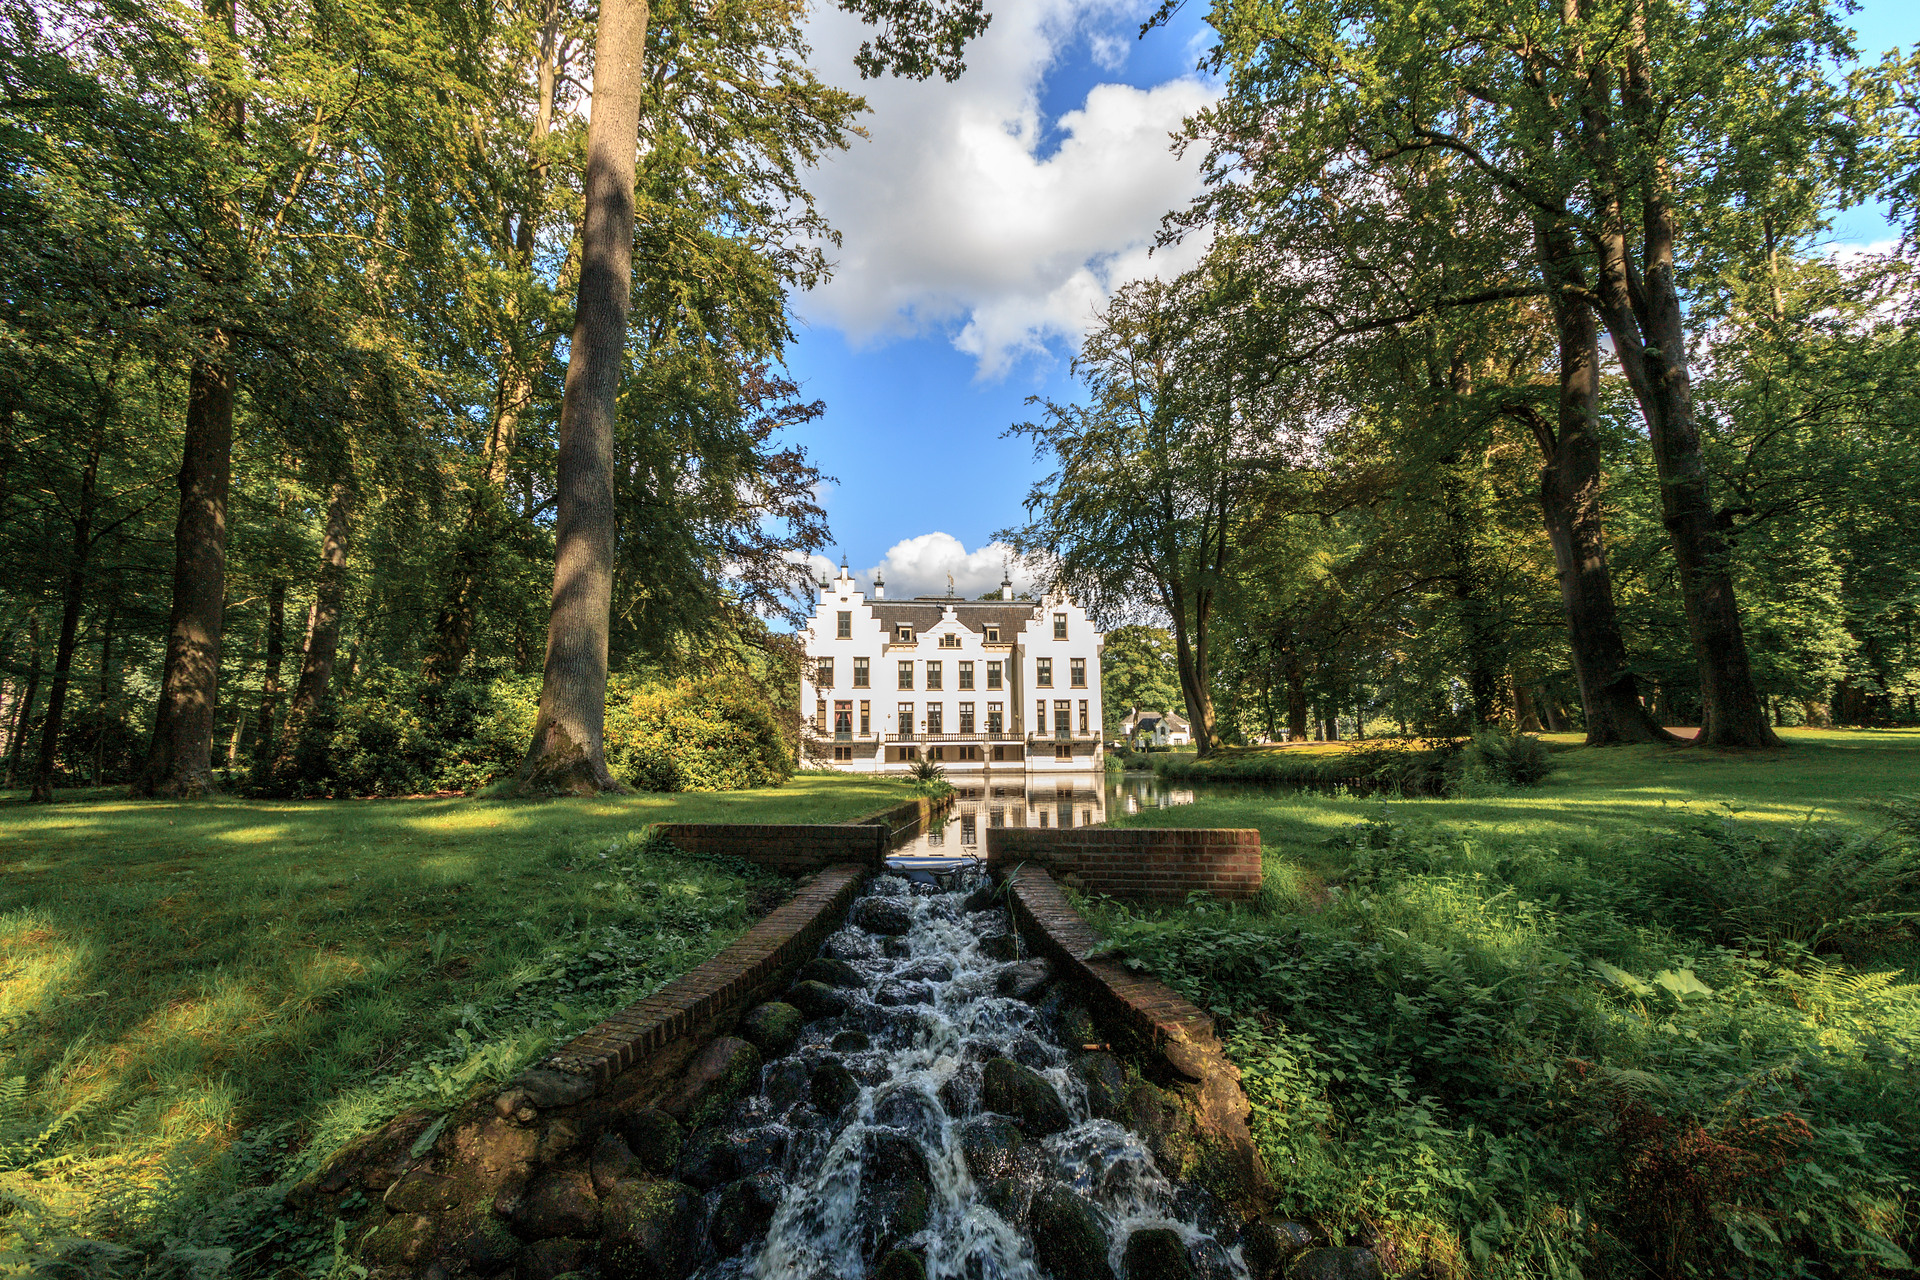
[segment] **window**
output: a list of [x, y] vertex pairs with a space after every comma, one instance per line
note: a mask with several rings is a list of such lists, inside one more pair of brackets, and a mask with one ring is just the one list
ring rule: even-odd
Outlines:
[[868, 736], [871, 732], [871, 702], [863, 700], [859, 705], [859, 731], [862, 736]]
[[926, 676], [925, 687], [929, 690], [943, 689], [943, 664], [939, 661], [927, 661], [926, 665]]
[[928, 703], [926, 709], [926, 733], [930, 735], [937, 735], [943, 733], [943, 703]]
[[904, 690], [914, 689], [914, 663], [910, 660], [898, 661], [897, 688]]
[[1089, 732], [1089, 700], [1081, 699], [1078, 705], [1078, 728], [1080, 733], [1085, 734]]
[[1036, 701], [1036, 713], [1034, 731], [1040, 733], [1046, 733], [1046, 701], [1042, 699]]
[[814, 726], [817, 730], [824, 731], [826, 727], [827, 711], [827, 705], [825, 699], [816, 701], [816, 713], [814, 719]]
[[911, 625], [901, 624], [896, 627], [896, 641], [903, 643], [914, 643], [914, 630]]
[[1049, 658], [1037, 658], [1035, 669], [1036, 678], [1035, 682], [1037, 687], [1046, 688], [1053, 687], [1052, 660]]
[[837, 611], [837, 638], [851, 638], [851, 626], [852, 616], [850, 611]]
[[1082, 658], [1072, 658], [1070, 662], [1070, 682], [1072, 687], [1079, 688], [1086, 688], [1086, 660]]
[[1004, 723], [1003, 704], [998, 702], [989, 702], [987, 712], [987, 732], [996, 735], [1004, 732]]
[[1071, 732], [1071, 704], [1063, 700], [1054, 702], [1054, 728], [1057, 735], [1064, 736]]
[[1068, 636], [1067, 614], [1063, 613], [1056, 613], [1053, 617], [1053, 634], [1055, 640], [1066, 640]]
[[837, 761], [851, 761], [853, 757], [853, 750], [851, 746], [836, 746], [833, 750], [833, 758]]
[[958, 689], [969, 690], [975, 688], [974, 673], [975, 664], [971, 661], [960, 661], [958, 665]]
[[958, 732], [965, 734], [972, 734], [975, 730], [975, 704], [971, 702], [960, 702], [958, 706]]
[[862, 657], [853, 659], [853, 687], [860, 688], [870, 687], [870, 666], [869, 659]]
[[848, 701], [836, 701], [834, 705], [834, 719], [833, 726], [836, 739], [850, 739], [852, 735], [852, 703]]
[[1004, 664], [998, 661], [991, 661], [987, 664], [987, 688], [991, 690], [1003, 688], [1002, 674]]
[[897, 731], [899, 735], [911, 737], [914, 733], [914, 703], [899, 703], [897, 709]]
[[1000, 630], [998, 626], [990, 625], [985, 628], [985, 643], [996, 644], [1000, 642]]
[[961, 648], [961, 638], [956, 634], [945, 634], [940, 637], [939, 643], [939, 647], [944, 648]]
[[941, 761], [945, 759], [944, 748], [939, 746], [934, 746], [929, 749], [928, 759], [934, 761]]
[[[1055, 748], [1055, 761], [1071, 761], [1073, 757], [1072, 747], [1068, 744], [1057, 744]], [[1061, 809], [1062, 817], [1061, 826], [1071, 826], [1071, 808], [1068, 806]]]
[[830, 658], [821, 658], [816, 661], [815, 685], [821, 689], [831, 689], [834, 684], [834, 660]]

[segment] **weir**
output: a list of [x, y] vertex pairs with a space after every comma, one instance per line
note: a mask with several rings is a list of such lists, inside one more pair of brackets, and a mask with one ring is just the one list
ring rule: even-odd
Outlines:
[[812, 1016], [764, 1067], [758, 1087], [737, 1100], [707, 1148], [735, 1153], [734, 1167], [689, 1170], [695, 1182], [705, 1181], [702, 1280], [788, 1280], [924, 1273], [935, 1280], [1105, 1280], [1116, 1275], [1237, 1280], [1248, 1275], [1228, 1217], [1210, 1194], [1163, 1171], [1148, 1142], [1119, 1122], [1135, 1110], [1156, 1110], [1157, 1093], [1093, 1040], [1093, 1023], [1044, 960], [1025, 958], [999, 894], [976, 870], [877, 876], [853, 905], [848, 927], [830, 936], [789, 999]]

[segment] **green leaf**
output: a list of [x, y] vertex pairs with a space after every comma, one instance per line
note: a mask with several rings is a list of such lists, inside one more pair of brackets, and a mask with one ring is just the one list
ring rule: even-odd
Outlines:
[[1608, 981], [1641, 996], [1652, 995], [1653, 988], [1633, 974], [1600, 960], [1589, 959], [1589, 967]]
[[1712, 996], [1714, 989], [1700, 981], [1691, 969], [1679, 970], [1663, 970], [1654, 976], [1653, 982], [1679, 999], [1692, 995]]

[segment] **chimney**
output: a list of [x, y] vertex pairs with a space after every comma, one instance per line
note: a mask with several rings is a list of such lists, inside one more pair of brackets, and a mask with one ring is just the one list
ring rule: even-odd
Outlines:
[[884, 599], [884, 582], [881, 574], [877, 571], [873, 580], [873, 590], [872, 599], [878, 601]]

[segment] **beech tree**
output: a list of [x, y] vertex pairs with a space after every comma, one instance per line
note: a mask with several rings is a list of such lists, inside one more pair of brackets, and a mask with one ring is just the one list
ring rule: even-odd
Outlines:
[[[646, 0], [602, 0], [594, 51], [594, 92], [588, 129], [578, 295], [559, 427], [554, 581], [539, 713], [518, 784], [535, 792], [584, 794], [625, 788], [607, 772], [603, 738], [615, 543], [615, 405], [625, 363], [634, 245], [636, 152], [646, 79], [645, 56], [649, 10]], [[923, 79], [937, 71], [951, 81], [962, 72], [964, 45], [987, 26], [979, 0], [843, 0], [843, 6], [883, 29], [860, 50], [859, 63], [863, 76], [891, 73]]]
[[[1414, 5], [1392, 0], [1322, 0], [1296, 5], [1259, 0], [1224, 0], [1212, 14], [1221, 38], [1212, 62], [1228, 78], [1228, 97], [1197, 120], [1192, 134], [1209, 145], [1209, 173], [1218, 193], [1267, 173], [1281, 191], [1352, 164], [1375, 169], [1428, 150], [1459, 156], [1533, 233], [1561, 307], [1586, 308], [1605, 326], [1646, 425], [1659, 472], [1661, 516], [1676, 561], [1706, 707], [1702, 741], [1729, 746], [1776, 746], [1753, 680], [1720, 515], [1714, 505], [1694, 403], [1681, 277], [1688, 267], [1683, 223], [1706, 237], [1729, 197], [1727, 174], [1823, 169], [1837, 162], [1850, 136], [1840, 95], [1823, 64], [1850, 51], [1833, 14], [1819, 0], [1747, 0], [1733, 5], [1667, 4], [1638, 0], [1576, 0], [1545, 7], [1490, 0]], [[1767, 166], [1699, 161], [1766, 152]], [[1578, 400], [1578, 378], [1564, 390]]]

